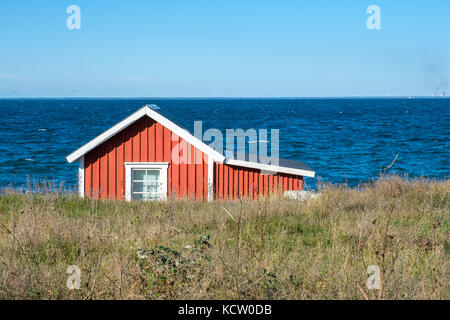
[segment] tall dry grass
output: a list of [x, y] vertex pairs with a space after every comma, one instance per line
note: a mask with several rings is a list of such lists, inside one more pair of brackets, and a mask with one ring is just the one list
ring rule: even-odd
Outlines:
[[[0, 298], [5, 299], [450, 299], [449, 274], [449, 207], [450, 181], [411, 180], [390, 176], [355, 189], [343, 187], [323, 186], [320, 197], [303, 202], [275, 197], [251, 201], [201, 203], [193, 201], [170, 201], [163, 203], [124, 202], [81, 199], [68, 195], [7, 193], [0, 197]], [[66, 286], [68, 265], [77, 265], [81, 270], [81, 290], [69, 290]], [[376, 265], [380, 268], [381, 290], [369, 290], [366, 286], [368, 265]]]

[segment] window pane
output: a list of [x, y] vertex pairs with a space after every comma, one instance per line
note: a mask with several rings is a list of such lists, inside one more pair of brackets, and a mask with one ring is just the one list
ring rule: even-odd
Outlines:
[[131, 197], [135, 200], [155, 200], [160, 198], [161, 185], [160, 178], [160, 170], [150, 169], [133, 169], [133, 173], [132, 190], [133, 196]]
[[133, 194], [133, 199], [136, 200], [143, 200], [145, 199], [145, 195], [141, 194]]
[[152, 193], [157, 193], [159, 190], [160, 184], [157, 182], [148, 182], [145, 187], [145, 192]]
[[148, 200], [155, 200], [159, 199], [159, 195], [157, 194], [151, 194], [148, 196]]
[[147, 190], [144, 190], [144, 183], [142, 182], [134, 182], [133, 185], [133, 192], [144, 192]]
[[133, 180], [145, 180], [145, 176], [146, 170], [141, 170], [133, 169]]
[[158, 181], [159, 179], [159, 175], [160, 171], [158, 170], [147, 170], [146, 179], [146, 180], [153, 181]]

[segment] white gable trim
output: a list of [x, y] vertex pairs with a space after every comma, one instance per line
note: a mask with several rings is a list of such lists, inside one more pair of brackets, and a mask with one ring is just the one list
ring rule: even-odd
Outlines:
[[265, 171], [277, 172], [289, 174], [310, 177], [315, 177], [315, 172], [313, 171], [284, 167], [259, 163], [233, 159], [225, 159], [224, 163], [230, 165], [259, 169]]
[[78, 182], [79, 195], [82, 199], [84, 197], [85, 185], [85, 173], [84, 160], [84, 156], [82, 156], [79, 160], [78, 180]]
[[66, 157], [67, 161], [70, 163], [79, 159], [87, 153], [112, 137], [138, 120], [146, 115], [148, 116], [180, 137], [216, 161], [223, 162], [225, 157], [192, 135], [190, 133], [148, 107], [145, 106], [140, 109], [114, 126], [81, 147]]

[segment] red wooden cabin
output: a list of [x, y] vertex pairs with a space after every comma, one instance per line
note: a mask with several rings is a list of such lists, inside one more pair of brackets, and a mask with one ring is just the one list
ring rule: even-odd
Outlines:
[[190, 198], [199, 200], [251, 198], [272, 193], [303, 189], [303, 176], [314, 177], [314, 171], [300, 161], [280, 160], [277, 166], [263, 163], [259, 161], [241, 160], [227, 158], [180, 127], [147, 106], [145, 106], [66, 157], [68, 162], [79, 161], [79, 195], [104, 199], [147, 200], [173, 198]]

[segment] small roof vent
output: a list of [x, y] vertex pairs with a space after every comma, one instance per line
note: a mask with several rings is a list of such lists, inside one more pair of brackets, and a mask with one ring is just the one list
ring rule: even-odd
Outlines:
[[146, 104], [147, 107], [153, 110], [157, 110], [161, 108], [157, 105], [155, 104]]

